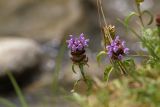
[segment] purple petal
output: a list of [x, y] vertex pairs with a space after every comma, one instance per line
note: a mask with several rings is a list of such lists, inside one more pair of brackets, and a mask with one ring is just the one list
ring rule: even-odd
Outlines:
[[123, 56], [120, 54], [119, 56], [118, 54], [118, 59], [121, 60], [122, 60]]
[[89, 39], [87, 39], [84, 41], [88, 43], [89, 41]]
[[116, 35], [115, 41], [119, 41], [120, 40], [118, 35], [117, 37]]
[[75, 45], [72, 45], [72, 46], [71, 50], [75, 52], [77, 49]]
[[83, 33], [81, 34], [80, 35], [79, 39], [81, 42], [85, 41], [84, 34]]
[[113, 51], [116, 53], [118, 51], [119, 47], [118, 46], [114, 46]]
[[107, 50], [111, 50], [112, 47], [109, 45], [107, 46], [106, 47]]
[[111, 52], [113, 51], [108, 51], [108, 53], [107, 53], [110, 58], [111, 58], [113, 53]]
[[88, 42], [85, 42], [84, 44], [84, 48], [86, 45], [88, 48]]
[[68, 44], [68, 48], [71, 48], [72, 47], [71, 44]]
[[125, 54], [128, 54], [129, 52], [129, 48], [125, 48], [124, 51]]
[[111, 44], [111, 46], [115, 46], [116, 45], [115, 41], [112, 41]]
[[82, 44], [79, 44], [77, 47], [78, 50], [82, 50], [83, 47]]
[[125, 47], [125, 43], [127, 42], [123, 41], [122, 42], [122, 46]]
[[81, 37], [84, 38], [84, 33], [81, 33], [80, 35], [80, 39]]
[[68, 43], [68, 48], [72, 50], [70, 51], [73, 51], [82, 50], [83, 48], [88, 46], [89, 39], [85, 39], [84, 35], [82, 32], [78, 38], [74, 37], [72, 36], [74, 35], [70, 35], [70, 39], [65, 41]]

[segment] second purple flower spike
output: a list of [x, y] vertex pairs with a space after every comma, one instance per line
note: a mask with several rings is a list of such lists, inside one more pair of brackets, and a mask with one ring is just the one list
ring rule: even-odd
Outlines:
[[129, 48], [126, 48], [125, 45], [125, 41], [121, 41], [119, 38], [119, 36], [115, 36], [117, 37], [111, 42], [111, 44], [106, 47], [106, 48], [108, 52], [107, 53], [110, 58], [116, 60], [122, 60], [123, 56], [129, 53]]

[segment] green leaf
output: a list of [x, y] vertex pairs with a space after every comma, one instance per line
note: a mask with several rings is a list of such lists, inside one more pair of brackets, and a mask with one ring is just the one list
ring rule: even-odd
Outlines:
[[15, 107], [17, 106], [8, 100], [1, 97], [0, 98], [0, 104], [2, 104], [7, 107]]
[[108, 66], [105, 68], [104, 75], [104, 80], [108, 82], [110, 74], [113, 70], [113, 68], [110, 64], [110, 66]]
[[145, 10], [141, 13], [144, 14], [146, 14], [150, 16], [150, 21], [149, 19], [148, 25], [152, 24], [152, 23], [154, 19], [153, 15], [151, 14], [152, 13], [147, 10]]
[[71, 91], [72, 93], [75, 92], [75, 89], [78, 84], [81, 80], [80, 78], [79, 80], [77, 80], [74, 84], [73, 89]]
[[106, 52], [105, 51], [101, 51], [97, 54], [96, 58], [99, 65], [101, 60], [102, 55], [106, 55]]
[[131, 65], [135, 65], [135, 63], [133, 59], [131, 58], [130, 58], [125, 61], [129, 62]]
[[124, 25], [127, 29], [131, 31], [133, 34], [141, 40], [142, 40], [141, 36], [131, 27], [127, 25], [124, 21], [118, 18], [117, 21]]
[[153, 33], [152, 29], [148, 28], [143, 31], [145, 32], [142, 32], [144, 37], [150, 37], [151, 38]]
[[129, 23], [130, 19], [134, 16], [138, 16], [139, 15], [135, 12], [131, 12], [125, 19], [124, 21], [127, 26], [129, 25]]
[[134, 60], [130, 58], [128, 60], [127, 58], [124, 62], [123, 60], [123, 63], [128, 70], [129, 71], [134, 71], [135, 69], [135, 65], [136, 67]]
[[75, 64], [73, 64], [72, 66], [72, 70], [75, 74], [76, 72], [74, 68]]
[[152, 29], [152, 35], [154, 36], [158, 36], [158, 29], [156, 28], [157, 29]]
[[24, 96], [19, 86], [18, 87], [18, 82], [17, 84], [16, 80], [11, 72], [7, 71], [7, 74], [12, 84], [19, 99], [21, 104], [21, 107], [28, 107], [28, 105]]
[[155, 48], [155, 52], [159, 55], [158, 53], [160, 53], [160, 46], [156, 46]]

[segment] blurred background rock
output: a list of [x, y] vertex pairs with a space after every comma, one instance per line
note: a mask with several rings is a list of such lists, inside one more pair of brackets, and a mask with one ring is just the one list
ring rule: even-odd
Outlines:
[[[100, 26], [98, 20], [98, 16], [96, 0], [1, 0], [0, 3], [0, 57], [0, 65], [0, 83], [4, 83], [6, 79], [4, 68], [12, 66], [15, 69], [9, 69], [13, 72], [22, 72], [14, 75], [22, 75], [26, 77], [26, 78], [16, 78], [22, 81], [27, 78], [27, 79], [28, 81], [32, 78], [36, 82], [29, 82], [30, 85], [24, 89], [25, 94], [29, 103], [31, 103], [31, 107], [40, 107], [41, 101], [42, 99], [37, 98], [37, 94], [40, 93], [44, 96], [46, 96], [46, 100], [50, 103], [50, 90], [47, 89], [49, 84], [51, 84], [55, 65], [55, 60], [60, 47], [60, 43], [63, 37], [72, 34], [78, 35], [83, 32], [90, 40], [89, 50], [88, 52], [90, 59], [90, 67], [92, 75], [96, 74], [100, 74], [100, 70], [96, 66], [95, 60], [95, 56], [98, 51], [102, 49], [101, 44], [101, 39]], [[134, 0], [103, 0], [103, 6], [107, 21], [109, 24], [113, 24], [116, 26], [118, 35], [126, 40], [128, 44], [132, 51], [140, 50], [139, 45], [137, 45], [138, 41], [135, 37], [130, 34], [126, 35], [126, 30], [121, 24], [116, 21], [117, 18], [123, 18], [135, 9]], [[65, 55], [60, 72], [60, 80], [66, 88], [67, 84], [71, 82], [76, 79], [72, 74], [70, 65], [69, 60], [68, 53], [69, 52], [65, 51]], [[149, 9], [155, 16], [159, 11], [159, 0], [145, 0], [144, 4], [142, 5], [142, 9]], [[55, 106], [60, 107], [69, 107], [73, 104], [61, 100], [64, 104], [64, 105], [60, 102], [55, 103]], [[8, 98], [12, 100], [18, 104], [17, 100], [13, 97], [9, 96]], [[135, 19], [133, 19], [132, 25], [136, 27]], [[0, 84], [0, 89], [4, 88], [4, 86]], [[32, 72], [31, 76], [25, 75]], [[146, 17], [145, 21], [147, 22], [148, 18]], [[39, 77], [35, 79], [33, 78], [38, 76]], [[68, 90], [69, 90], [73, 87], [71, 86]], [[44, 105], [41, 106], [44, 107]]]

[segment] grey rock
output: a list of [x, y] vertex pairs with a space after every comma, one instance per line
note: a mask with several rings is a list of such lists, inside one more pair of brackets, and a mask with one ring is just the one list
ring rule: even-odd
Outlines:
[[73, 25], [77, 20], [79, 20], [81, 13], [80, 4], [79, 6], [79, 1], [75, 0], [15, 0], [11, 1], [4, 0], [0, 1], [0, 33], [1, 35], [14, 36], [30, 37], [40, 41], [45, 41], [52, 39], [60, 40], [61, 38], [69, 27]]
[[18, 83], [21, 84], [21, 83], [29, 81], [34, 75], [35, 73], [39, 73], [40, 72], [40, 68], [42, 61], [42, 52], [40, 46], [34, 41], [29, 39], [21, 38], [4, 38], [0, 39], [0, 82], [1, 84], [0, 91], [6, 88], [10, 87], [10, 84], [8, 79], [7, 78], [6, 72], [8, 71], [12, 73], [15, 77], [16, 78]]

